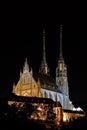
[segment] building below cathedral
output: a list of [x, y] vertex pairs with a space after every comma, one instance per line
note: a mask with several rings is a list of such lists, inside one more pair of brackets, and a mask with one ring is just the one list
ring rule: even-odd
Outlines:
[[[36, 105], [37, 109], [41, 109], [43, 107], [43, 103], [45, 108], [46, 106], [46, 101], [47, 99], [47, 103], [51, 101], [52, 105], [55, 102], [62, 105], [58, 105], [58, 109], [61, 108], [66, 111], [73, 111], [74, 107], [74, 106], [70, 100], [69, 95], [68, 77], [67, 76], [67, 67], [64, 60], [63, 56], [62, 45], [62, 26], [60, 26], [60, 50], [59, 48], [60, 53], [58, 63], [56, 69], [55, 67], [56, 76], [54, 80], [50, 74], [50, 68], [49, 70], [48, 65], [46, 59], [45, 42], [45, 29], [43, 29], [43, 57], [40, 68], [38, 73], [33, 72], [33, 69], [29, 67], [28, 62], [26, 57], [26, 59], [23, 67], [23, 71], [20, 71], [20, 75], [19, 80], [17, 84], [13, 84], [13, 88], [12, 93], [18, 97], [23, 99], [24, 96], [26, 99], [26, 101], [28, 97], [29, 98], [29, 102], [31, 102], [31, 96], [34, 101], [33, 105], [34, 107], [35, 103], [39, 101], [40, 102], [38, 106], [38, 102]], [[57, 116], [57, 106], [55, 107], [53, 107], [55, 111], [55, 112]], [[46, 119], [47, 117], [45, 114], [44, 116], [40, 116], [39, 118], [43, 118]], [[37, 116], [35, 117], [35, 113], [30, 117], [32, 118], [37, 118]], [[67, 112], [59, 112], [62, 113], [59, 120], [60, 120], [63, 114]], [[9, 104], [11, 104], [11, 101], [9, 101]], [[46, 112], [45, 110], [44, 112]]]
[[55, 103], [52, 99], [48, 98], [42, 98], [34, 97], [18, 96], [13, 94], [9, 96], [8, 99], [8, 104], [12, 107], [17, 108], [15, 112], [17, 116], [18, 117], [22, 117], [24, 112], [26, 118], [30, 120], [34, 120], [47, 121], [53, 121], [54, 124], [58, 124], [57, 123], [61, 124], [63, 121], [63, 112], [62, 107], [59, 101], [58, 103], [57, 100]]

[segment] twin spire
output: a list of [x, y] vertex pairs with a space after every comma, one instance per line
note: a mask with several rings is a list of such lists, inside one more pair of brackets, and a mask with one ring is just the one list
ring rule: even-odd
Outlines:
[[43, 28], [43, 63], [46, 64], [46, 57], [45, 44], [45, 28]]
[[[46, 57], [45, 44], [45, 28], [43, 28], [43, 57], [39, 71], [39, 73], [46, 75], [49, 75], [49, 69], [46, 61]], [[63, 60], [63, 56], [62, 45], [62, 25], [60, 25], [60, 44], [59, 57], [59, 61], [62, 60]]]
[[59, 59], [63, 59], [63, 55], [62, 44], [62, 25], [60, 25], [60, 50]]
[[46, 57], [45, 44], [45, 28], [43, 28], [43, 57], [39, 71], [39, 73], [43, 74], [44, 75], [49, 75], [49, 69], [46, 61]]
[[[39, 69], [39, 73], [46, 75], [51, 75], [49, 74], [49, 70], [46, 60], [46, 52], [45, 48], [46, 50], [45, 45], [45, 28], [43, 28], [43, 57], [40, 68]], [[62, 45], [62, 25], [60, 25], [60, 45], [59, 56], [59, 60], [62, 60], [63, 58]], [[24, 70], [28, 70], [29, 69], [27, 63], [27, 58], [25, 62]]]

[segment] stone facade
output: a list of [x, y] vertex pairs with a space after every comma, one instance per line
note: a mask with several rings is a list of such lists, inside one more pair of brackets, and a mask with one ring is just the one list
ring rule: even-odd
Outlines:
[[29, 71], [28, 62], [27, 64], [27, 59], [26, 59], [23, 70], [23, 74], [21, 71], [20, 73], [20, 77], [18, 82], [17, 85], [13, 85], [13, 93], [19, 96], [23, 96], [36, 97], [41, 97], [41, 94], [39, 81], [36, 82], [34, 78], [33, 77], [32, 69], [31, 71]]
[[[44, 76], [38, 75], [40, 74], [36, 75], [34, 74], [32, 68], [29, 72], [29, 68], [28, 63], [26, 58], [25, 63], [23, 68], [23, 72], [20, 72], [20, 77], [18, 83], [15, 85], [14, 83], [13, 88], [12, 94], [13, 92], [15, 95], [22, 96], [33, 97], [37, 97], [50, 98], [54, 101], [56, 101], [56, 97], [57, 95], [57, 99], [61, 104], [64, 109], [70, 109], [70, 107], [71, 109], [69, 100], [68, 96], [64, 95], [63, 93], [59, 92], [57, 87], [54, 81], [55, 80], [51, 80], [50, 77], [46, 77], [44, 74]], [[50, 82], [49, 80], [50, 78]]]

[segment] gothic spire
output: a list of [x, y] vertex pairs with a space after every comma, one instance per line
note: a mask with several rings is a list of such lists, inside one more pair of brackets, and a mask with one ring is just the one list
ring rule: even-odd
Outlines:
[[27, 58], [25, 58], [25, 63], [24, 64], [23, 71], [29, 71], [29, 66], [28, 65]]
[[58, 65], [56, 69], [56, 83], [58, 87], [58, 90], [66, 95], [70, 95], [68, 93], [68, 86], [67, 73], [67, 67], [64, 61], [63, 55], [62, 44], [62, 25], [60, 25], [60, 45], [59, 56]]
[[63, 55], [62, 44], [62, 25], [60, 25], [60, 51], [59, 58], [62, 59], [63, 59]]
[[39, 70], [40, 73], [42, 74], [49, 75], [49, 71], [48, 66], [46, 62], [46, 58], [45, 45], [45, 28], [43, 28], [43, 57], [40, 69]]
[[47, 64], [46, 63], [46, 58], [45, 45], [45, 28], [43, 28], [43, 63]]

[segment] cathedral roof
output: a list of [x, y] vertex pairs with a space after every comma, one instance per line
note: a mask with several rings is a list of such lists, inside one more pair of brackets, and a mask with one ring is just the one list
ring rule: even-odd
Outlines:
[[42, 88], [54, 91], [58, 91], [58, 88], [57, 88], [55, 80], [51, 77], [47, 75], [44, 75], [43, 73], [43, 75], [39, 73], [33, 73], [33, 75], [36, 81], [38, 81], [39, 78], [41, 85]]

